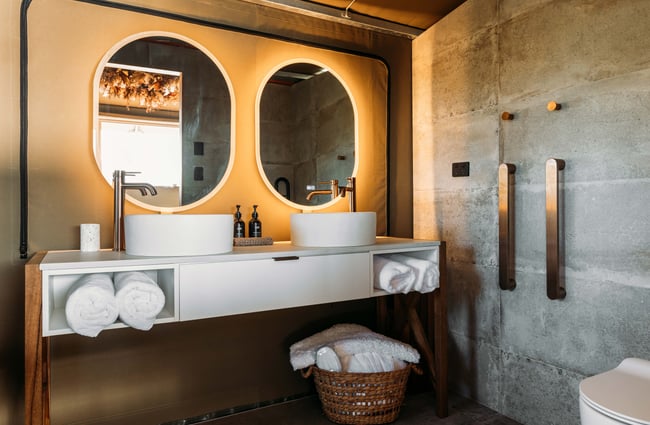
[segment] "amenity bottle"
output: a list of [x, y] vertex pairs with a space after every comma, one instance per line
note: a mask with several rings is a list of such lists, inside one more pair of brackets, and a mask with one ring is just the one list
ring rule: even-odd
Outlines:
[[253, 209], [252, 218], [249, 222], [249, 237], [262, 237], [262, 224], [258, 217], [257, 209], [258, 205], [253, 205]]
[[245, 224], [243, 220], [241, 220], [241, 218], [240, 205], [236, 205], [237, 210], [235, 215], [234, 230], [234, 237], [237, 238], [244, 238], [245, 236]]

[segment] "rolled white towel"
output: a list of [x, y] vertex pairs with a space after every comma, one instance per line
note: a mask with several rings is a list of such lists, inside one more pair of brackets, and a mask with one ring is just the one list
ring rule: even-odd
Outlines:
[[109, 274], [88, 274], [82, 276], [72, 285], [67, 294], [65, 309], [66, 319], [71, 329], [78, 334], [90, 337], [95, 337], [106, 327], [115, 322], [118, 316], [118, 309], [114, 291], [114, 286]]
[[377, 255], [373, 257], [374, 287], [378, 289], [382, 289], [390, 293], [408, 293], [413, 287], [417, 277], [414, 269], [407, 264], [396, 261], [389, 258]]
[[342, 371], [342, 367], [341, 362], [334, 350], [329, 347], [325, 346], [317, 350], [316, 355], [316, 365], [321, 369], [330, 371], [334, 372], [338, 372]]
[[439, 287], [439, 270], [437, 266], [434, 262], [402, 254], [392, 254], [388, 256], [390, 260], [398, 262], [412, 268], [415, 273], [415, 278], [412, 286], [410, 290], [425, 293], [431, 292]]
[[114, 279], [117, 303], [120, 319], [126, 324], [134, 328], [141, 330], [147, 330], [151, 329], [157, 316], [162, 310], [165, 304], [165, 295], [156, 282], [145, 273], [139, 271], [115, 272]]

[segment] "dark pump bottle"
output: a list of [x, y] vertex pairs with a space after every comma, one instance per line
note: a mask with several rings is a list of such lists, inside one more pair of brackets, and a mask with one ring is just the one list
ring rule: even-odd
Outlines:
[[256, 210], [257, 205], [253, 205], [253, 209], [252, 218], [249, 222], [249, 237], [262, 237], [262, 224], [260, 220], [258, 220], [258, 214]]
[[236, 205], [237, 210], [235, 215], [234, 230], [234, 237], [237, 238], [244, 238], [245, 236], [245, 223], [241, 219], [240, 205]]

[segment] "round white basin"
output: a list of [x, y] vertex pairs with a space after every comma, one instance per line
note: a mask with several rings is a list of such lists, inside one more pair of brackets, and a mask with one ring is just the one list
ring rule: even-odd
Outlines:
[[376, 233], [376, 212], [355, 212], [353, 213], [310, 213], [292, 214], [290, 223], [292, 244], [297, 246], [312, 247], [337, 247], [370, 245], [375, 243]]
[[229, 214], [135, 214], [125, 216], [124, 230], [126, 253], [130, 255], [147, 256], [179, 256], [210, 255], [230, 252], [233, 248], [233, 215]]

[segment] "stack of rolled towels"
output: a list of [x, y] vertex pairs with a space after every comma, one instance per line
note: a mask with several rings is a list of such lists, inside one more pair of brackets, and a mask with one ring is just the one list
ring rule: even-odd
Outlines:
[[356, 324], [338, 324], [293, 344], [290, 348], [290, 361], [294, 370], [302, 369], [314, 365], [321, 369], [337, 372], [369, 373], [386, 372], [402, 369], [409, 363], [418, 363], [420, 358], [419, 352], [408, 344], [404, 343], [374, 332], [363, 326]]
[[394, 294], [399, 293], [417, 292], [424, 293], [432, 292], [439, 287], [439, 271], [438, 264], [433, 261], [414, 257], [404, 253], [398, 254], [374, 255], [373, 260], [374, 287]]
[[140, 330], [149, 330], [153, 325], [157, 316], [162, 310], [165, 304], [165, 297], [164, 293], [155, 281], [145, 273], [140, 271], [117, 272], [111, 277], [111, 273], [99, 273], [83, 275], [72, 285], [67, 294], [65, 309], [66, 319], [71, 329], [78, 334], [90, 337], [96, 337], [102, 330], [111, 325], [119, 318], [124, 324]]

